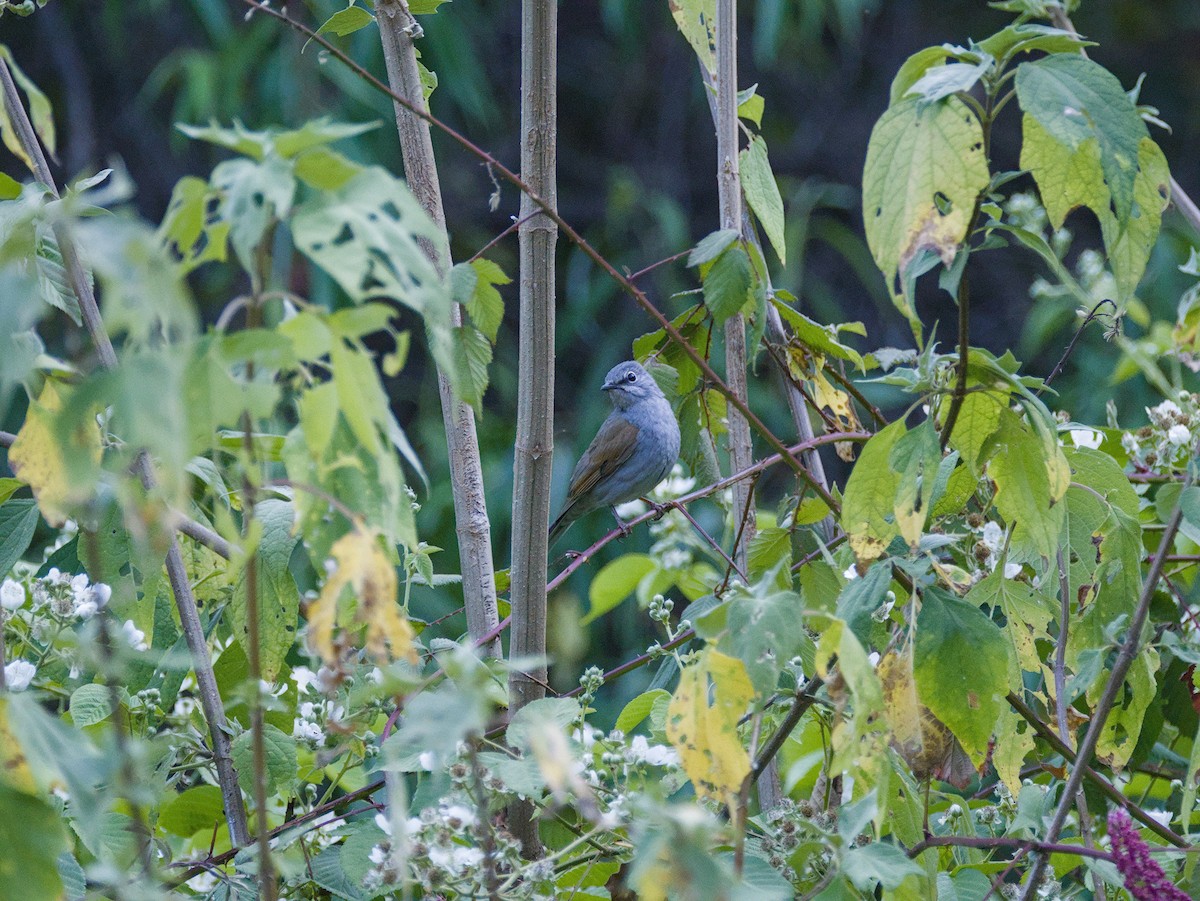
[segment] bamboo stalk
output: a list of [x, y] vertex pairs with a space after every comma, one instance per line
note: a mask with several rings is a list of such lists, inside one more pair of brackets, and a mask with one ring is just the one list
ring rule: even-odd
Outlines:
[[[553, 447], [554, 353], [555, 325], [555, 253], [557, 226], [526, 193], [521, 196], [519, 238], [520, 264], [520, 312], [517, 427], [514, 458], [511, 578], [512, 626], [510, 649], [511, 658], [543, 658], [546, 651], [546, 578]], [[557, 0], [522, 0], [521, 169], [524, 180], [554, 209], [557, 202], [556, 169], [557, 111], [556, 83]], [[511, 712], [545, 695], [546, 669], [544, 663], [531, 672], [512, 670], [509, 682]], [[519, 802], [509, 809], [509, 827], [522, 844], [523, 854], [531, 858], [542, 854], [533, 806]]]
[[[716, 104], [717, 174], [720, 228], [742, 230], [742, 197], [739, 171], [737, 117], [737, 67], [736, 0], [716, 0]], [[732, 394], [745, 405], [747, 397], [745, 321], [740, 313], [725, 321], [725, 377]], [[730, 463], [731, 471], [744, 470], [753, 463], [752, 441], [748, 421], [737, 408], [730, 408], [727, 413]], [[742, 570], [746, 570], [746, 549], [756, 530], [749, 482], [739, 482], [733, 487], [733, 523], [745, 523], [741, 540], [733, 550], [733, 556]]]

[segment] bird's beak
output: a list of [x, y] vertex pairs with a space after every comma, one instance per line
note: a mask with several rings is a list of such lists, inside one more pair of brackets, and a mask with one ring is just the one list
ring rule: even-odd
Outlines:
[[608, 391], [613, 389], [617, 387], [618, 383], [616, 382], [605, 382], [602, 386], [602, 391]]

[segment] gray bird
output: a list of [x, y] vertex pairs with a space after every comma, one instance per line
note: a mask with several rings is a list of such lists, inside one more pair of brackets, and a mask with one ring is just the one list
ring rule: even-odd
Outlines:
[[609, 370], [602, 387], [615, 407], [575, 467], [563, 509], [550, 528], [549, 541], [552, 546], [575, 520], [600, 507], [614, 507], [647, 494], [668, 474], [678, 457], [680, 449], [680, 429], [671, 407], [651, 375], [636, 362], [627, 361]]

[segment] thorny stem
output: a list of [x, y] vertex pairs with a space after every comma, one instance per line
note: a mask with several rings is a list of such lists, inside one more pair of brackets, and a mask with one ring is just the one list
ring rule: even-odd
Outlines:
[[954, 391], [940, 437], [942, 447], [945, 448], [949, 442], [967, 392], [967, 384], [969, 368], [969, 314], [970, 300], [969, 283], [965, 270], [961, 275], [957, 293], [958, 307], [958, 338], [959, 354], [957, 364], [957, 377]]
[[914, 858], [929, 848], [946, 846], [982, 849], [993, 849], [1028, 845], [1039, 852], [1072, 854], [1099, 860], [1112, 861], [1113, 857], [1109, 853], [1078, 845], [1071, 845], [1037, 841], [1033, 842], [1013, 836], [960, 836], [954, 835], [936, 836], [930, 835], [913, 845], [907, 852], [908, 858]]
[[[216, 773], [232, 843], [235, 847], [247, 844], [249, 840], [241, 794], [232, 760], [228, 727], [196, 601], [177, 540], [172, 536], [165, 564], [183, 629], [192, 658], [201, 703], [209, 729]], [[118, 366], [117, 356], [102, 320], [91, 282], [65, 225], [55, 224], [54, 230], [72, 290], [79, 304], [81, 316], [103, 368], [111, 370]], [[17, 139], [32, 163], [33, 174], [55, 198], [59, 193], [38, 139], [19, 96], [7, 63], [0, 58], [0, 79], [9, 120]], [[155, 483], [149, 456], [143, 452], [136, 459], [133, 469], [148, 491]]]

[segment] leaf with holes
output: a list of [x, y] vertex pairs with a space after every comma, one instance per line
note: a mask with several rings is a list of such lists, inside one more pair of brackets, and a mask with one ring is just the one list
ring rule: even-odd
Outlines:
[[863, 215], [868, 243], [876, 263], [887, 279], [897, 305], [916, 329], [920, 327], [912, 300], [896, 290], [897, 280], [903, 281], [910, 264], [924, 251], [935, 252], [947, 268], [953, 261], [967, 235], [976, 199], [990, 181], [980, 121], [960, 99], [950, 98], [932, 105], [913, 98], [894, 104], [877, 122], [871, 135], [863, 177]]

